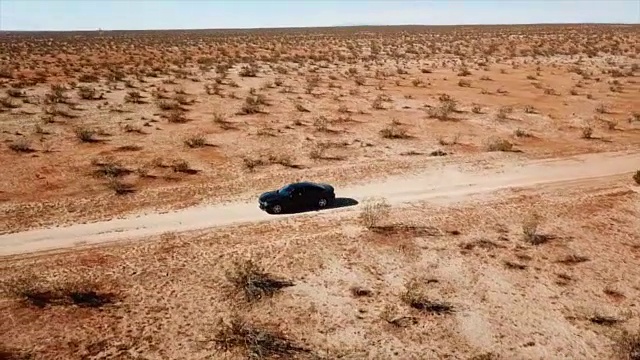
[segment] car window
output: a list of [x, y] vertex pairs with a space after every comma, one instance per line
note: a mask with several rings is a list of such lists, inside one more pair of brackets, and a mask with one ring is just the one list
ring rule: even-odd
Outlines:
[[278, 193], [282, 195], [290, 195], [294, 190], [294, 186], [290, 184], [288, 185], [287, 185], [278, 190]]

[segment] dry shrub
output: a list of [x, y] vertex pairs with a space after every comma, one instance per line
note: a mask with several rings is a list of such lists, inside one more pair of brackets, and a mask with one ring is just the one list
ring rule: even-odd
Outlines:
[[394, 122], [391, 123], [391, 124], [381, 130], [380, 129], [380, 134], [383, 138], [390, 139], [405, 139], [410, 137], [407, 133], [407, 131], [403, 128], [402, 128]]
[[372, 103], [372, 108], [376, 110], [383, 110], [385, 109], [383, 99], [379, 96], [375, 98]]
[[491, 352], [485, 352], [483, 353], [477, 354], [468, 359], [470, 360], [500, 360], [500, 357]]
[[264, 271], [265, 270], [251, 259], [242, 261], [235, 261], [231, 269], [226, 273], [226, 277], [233, 287], [233, 292], [242, 294], [244, 298], [247, 302], [254, 302], [266, 297], [270, 297], [282, 289], [288, 287], [294, 286], [293, 282], [286, 280], [280, 279]]
[[329, 121], [325, 116], [321, 115], [321, 116], [315, 118], [314, 121], [314, 126], [317, 131], [321, 131], [323, 132], [328, 131], [328, 127]]
[[87, 143], [93, 143], [99, 141], [96, 137], [95, 138], [96, 132], [95, 130], [83, 127], [79, 127], [75, 129], [74, 130], [74, 131], [76, 138], [82, 142]]
[[260, 326], [256, 326], [235, 315], [228, 324], [221, 320], [215, 342], [219, 350], [226, 351], [239, 348], [244, 352], [247, 358], [252, 359], [261, 359], [272, 358], [289, 359], [296, 358], [296, 354], [308, 352], [308, 350], [296, 344], [280, 333], [266, 329]]
[[11, 97], [18, 98], [22, 98], [27, 96], [26, 92], [22, 90], [14, 88], [10, 88], [6, 90], [7, 95]]
[[369, 199], [363, 204], [362, 209], [360, 213], [358, 218], [362, 225], [369, 229], [374, 229], [380, 226], [380, 222], [384, 219], [388, 218], [391, 208], [386, 199], [381, 198], [379, 199]]
[[640, 360], [640, 330], [633, 333], [626, 331], [624, 331], [621, 336], [617, 340], [615, 348], [615, 355], [617, 359], [624, 360]]
[[532, 135], [525, 130], [519, 128], [515, 130], [514, 133], [515, 136], [520, 138], [525, 137], [531, 137]]
[[295, 106], [297, 111], [302, 112], [310, 112], [310, 110], [303, 105], [299, 103], [298, 102]]
[[142, 99], [144, 98], [143, 97], [140, 93], [140, 92], [136, 90], [132, 90], [132, 91], [127, 92], [126, 97], [125, 95], [124, 101], [128, 103], [140, 104], [143, 103]]
[[103, 162], [101, 161], [95, 160], [91, 163], [98, 168], [94, 171], [94, 175], [99, 177], [112, 178], [116, 178], [128, 175], [133, 171], [113, 161], [107, 161]]
[[26, 351], [19, 349], [8, 347], [4, 344], [0, 344], [0, 359], [5, 360], [30, 360], [34, 359], [34, 356]]
[[498, 111], [496, 115], [496, 119], [499, 121], [503, 121], [508, 119], [508, 115], [512, 113], [513, 112], [513, 108], [509, 106], [502, 106]]
[[5, 281], [2, 285], [2, 291], [10, 297], [15, 299], [29, 306], [35, 306], [41, 308], [49, 306], [63, 306], [100, 307], [114, 303], [117, 299], [117, 294], [113, 292], [110, 286], [82, 279], [54, 279], [56, 280], [37, 278], [34, 276], [23, 276]]
[[216, 82], [212, 83], [209, 83], [204, 85], [205, 90], [208, 95], [215, 95], [222, 96], [222, 88], [220, 84]]
[[373, 291], [367, 288], [366, 288], [359, 286], [354, 286], [349, 289], [352, 296], [357, 298], [360, 297], [368, 297], [373, 295]]
[[258, 67], [254, 64], [249, 64], [251, 65], [246, 65], [241, 68], [238, 74], [242, 77], [256, 77], [258, 73]]
[[462, 79], [458, 81], [458, 86], [463, 87], [471, 87], [471, 81], [466, 79]]
[[183, 124], [188, 122], [189, 121], [184, 114], [182, 110], [178, 109], [175, 109], [170, 111], [167, 115], [167, 121], [170, 123], [179, 124]]
[[261, 106], [265, 101], [264, 97], [260, 95], [256, 96], [251, 95], [246, 97], [241, 109], [237, 114], [240, 115], [246, 115], [262, 113]]
[[162, 110], [166, 111], [175, 110], [179, 110], [180, 108], [180, 104], [176, 101], [165, 100], [161, 100], [157, 102], [157, 106]]
[[429, 117], [438, 119], [442, 121], [451, 120], [451, 114], [455, 112], [457, 105], [457, 101], [449, 96], [443, 93], [439, 100], [440, 102], [438, 106], [429, 110]]
[[175, 160], [170, 166], [174, 172], [184, 173], [189, 174], [194, 174], [198, 172], [197, 170], [191, 168], [190, 164], [187, 161], [183, 160]]
[[104, 97], [101, 93], [98, 97], [97, 95], [97, 91], [94, 87], [86, 86], [81, 86], [77, 91], [78, 95], [81, 99], [88, 100], [96, 100], [103, 99]]
[[4, 98], [0, 98], [0, 105], [8, 109], [13, 109], [21, 107], [21, 104], [17, 101], [14, 99], [10, 97], [2, 97]]
[[507, 152], [512, 151], [513, 147], [512, 143], [505, 139], [503, 139], [499, 138], [493, 137], [488, 140], [487, 145], [487, 150], [491, 152], [500, 151]]
[[326, 151], [329, 147], [329, 143], [317, 143], [315, 144], [314, 144], [309, 153], [310, 158], [313, 159], [320, 159], [324, 158], [324, 155]]
[[545, 241], [545, 237], [537, 232], [540, 224], [541, 218], [538, 214], [533, 213], [528, 215], [525, 219], [522, 226], [523, 236], [524, 241], [533, 245], [537, 245]]
[[78, 79], [79, 82], [92, 83], [98, 82], [99, 80], [98, 76], [97, 76], [93, 74], [83, 74], [79, 76]]
[[268, 162], [271, 164], [278, 164], [286, 167], [297, 168], [300, 166], [294, 164], [292, 157], [288, 154], [282, 153], [278, 153], [280, 154], [270, 154], [268, 157]]
[[31, 153], [36, 151], [31, 147], [31, 146], [27, 139], [18, 139], [8, 145], [9, 149], [10, 149], [16, 152], [23, 153]]
[[201, 135], [194, 135], [184, 140], [185, 145], [191, 148], [198, 148], [203, 147], [207, 145], [207, 142], [205, 137]]
[[585, 139], [591, 139], [593, 135], [593, 127], [586, 125], [581, 128], [581, 137]]
[[62, 103], [66, 103], [68, 100], [66, 93], [67, 90], [64, 86], [56, 84], [52, 84], [50, 92], [45, 94], [45, 103], [49, 104]]
[[251, 171], [253, 171], [256, 167], [261, 166], [267, 165], [266, 161], [260, 158], [243, 158], [243, 163], [245, 167]]
[[604, 315], [594, 314], [587, 319], [592, 323], [599, 325], [608, 326], [612, 326], [620, 322], [621, 320], [611, 316]]
[[556, 262], [567, 265], [572, 265], [588, 261], [590, 259], [584, 256], [574, 254], [570, 254], [559, 260]]
[[640, 185], [640, 170], [637, 170], [633, 176], [633, 179], [637, 185]]
[[110, 189], [114, 191], [116, 195], [123, 195], [135, 192], [134, 186], [130, 183], [126, 183], [114, 177], [108, 179], [107, 186]]
[[418, 279], [411, 279], [406, 285], [406, 290], [401, 296], [402, 301], [413, 308], [425, 312], [437, 314], [446, 314], [453, 313], [454, 310], [452, 305], [446, 302], [430, 300], [425, 291], [422, 282]]

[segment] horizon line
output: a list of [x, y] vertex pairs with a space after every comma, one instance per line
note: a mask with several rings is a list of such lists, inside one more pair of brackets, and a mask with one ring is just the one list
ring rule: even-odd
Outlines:
[[551, 22], [547, 23], [543, 22], [534, 22], [528, 23], [525, 22], [521, 23], [470, 23], [448, 24], [372, 24], [350, 25], [335, 25], [313, 26], [282, 26], [260, 27], [198, 28], [160, 28], [138, 29], [105, 29], [101, 28], [91, 29], [37, 30], [0, 29], [0, 33], [18, 32], [22, 33], [75, 32], [108, 32], [125, 31], [129, 32], [148, 31], [217, 31], [258, 30], [276, 30], [299, 29], [321, 29], [344, 28], [371, 27], [445, 27], [468, 26], [521, 26], [525, 25], [529, 26], [558, 25], [556, 26], [579, 25], [621, 25], [640, 26], [640, 23], [634, 22], [557, 22]]

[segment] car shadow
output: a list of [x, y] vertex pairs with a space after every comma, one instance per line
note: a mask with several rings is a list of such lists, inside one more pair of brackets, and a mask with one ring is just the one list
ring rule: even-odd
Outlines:
[[315, 208], [295, 209], [297, 210], [285, 211], [281, 214], [296, 214], [309, 212], [320, 211], [331, 209], [335, 209], [349, 207], [354, 206], [359, 204], [359, 202], [353, 198], [337, 197], [332, 204], [322, 209]]

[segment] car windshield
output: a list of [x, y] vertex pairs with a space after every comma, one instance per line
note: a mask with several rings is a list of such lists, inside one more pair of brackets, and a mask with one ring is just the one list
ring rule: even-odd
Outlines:
[[278, 193], [282, 195], [290, 195], [293, 191], [293, 186], [291, 185], [287, 185], [278, 190]]

